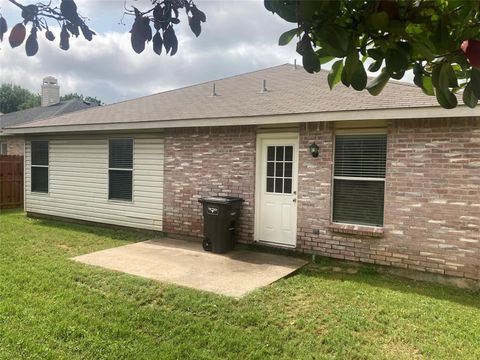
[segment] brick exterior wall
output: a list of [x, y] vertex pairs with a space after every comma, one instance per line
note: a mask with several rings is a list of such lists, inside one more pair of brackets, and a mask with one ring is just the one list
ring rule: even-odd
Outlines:
[[[298, 220], [298, 250], [343, 259], [392, 266], [420, 271], [463, 277], [480, 280], [480, 119], [460, 119], [391, 121], [388, 127], [387, 170], [385, 200], [385, 226], [382, 234], [374, 233], [368, 234], [367, 229], [360, 227], [356, 230], [349, 227], [344, 228], [348, 234], [333, 231], [330, 225], [331, 183], [333, 160], [333, 128], [330, 123], [304, 124], [300, 131], [299, 195]], [[320, 158], [314, 159], [307, 153], [306, 146], [313, 141], [320, 145]]]
[[[333, 226], [330, 222], [333, 156], [334, 123], [313, 123], [300, 125], [298, 199], [297, 251], [350, 260], [480, 280], [480, 118], [466, 119], [407, 120], [391, 121], [388, 126], [386, 191], [385, 196], [385, 228], [373, 232], [367, 227]], [[247, 242], [253, 241], [256, 128], [246, 127], [205, 128], [168, 130], [165, 139], [165, 195], [164, 230], [169, 233], [201, 237], [203, 232], [201, 210], [198, 198], [205, 195], [242, 195], [245, 199], [240, 224], [240, 241]], [[314, 140], [320, 147], [320, 156], [313, 159], [306, 148]]]
[[2, 142], [5, 141], [7, 142], [7, 154], [10, 155], [18, 155], [23, 156], [24, 154], [24, 140], [23, 136], [18, 136], [10, 137], [11, 136], [1, 139]]
[[165, 135], [164, 232], [197, 237], [201, 237], [203, 233], [202, 205], [198, 202], [199, 198], [205, 196], [241, 196], [244, 201], [238, 226], [239, 230], [238, 237], [242, 242], [253, 242], [254, 214], [254, 201], [256, 132], [255, 127], [247, 126], [230, 127], [196, 128], [168, 130]]

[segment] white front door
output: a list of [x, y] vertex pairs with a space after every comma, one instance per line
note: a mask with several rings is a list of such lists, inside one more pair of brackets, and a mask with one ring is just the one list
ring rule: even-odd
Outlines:
[[297, 201], [298, 142], [298, 134], [279, 134], [275, 136], [258, 134], [257, 147], [259, 157], [257, 161], [257, 172], [256, 241], [278, 245], [294, 247], [296, 245]]

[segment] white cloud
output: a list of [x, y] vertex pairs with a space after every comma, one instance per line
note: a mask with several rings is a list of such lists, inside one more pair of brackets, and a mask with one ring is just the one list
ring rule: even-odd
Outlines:
[[[123, 10], [123, 2], [115, 1], [105, 1], [77, 0], [79, 10], [91, 18], [92, 29], [105, 28], [91, 43], [81, 38], [72, 38], [70, 50], [66, 52], [59, 49], [57, 40], [53, 43], [48, 42], [41, 36], [39, 53], [33, 58], [26, 57], [23, 47], [12, 49], [5, 43], [1, 44], [0, 57], [0, 82], [12, 82], [38, 92], [42, 78], [47, 75], [56, 76], [59, 80], [62, 93], [77, 92], [92, 96], [96, 96], [106, 102], [112, 102], [249, 71], [293, 61], [295, 54], [294, 45], [286, 47], [278, 47], [277, 41], [280, 34], [293, 26], [263, 9], [263, 1], [224, 1], [196, 0], [197, 6], [207, 14], [207, 21], [199, 38], [195, 38], [191, 32], [183, 15], [177, 33], [180, 42], [178, 54], [173, 57], [153, 54], [150, 43], [142, 54], [138, 55], [131, 50], [128, 29], [117, 24]], [[100, 14], [109, 14], [107, 18], [99, 19]]]

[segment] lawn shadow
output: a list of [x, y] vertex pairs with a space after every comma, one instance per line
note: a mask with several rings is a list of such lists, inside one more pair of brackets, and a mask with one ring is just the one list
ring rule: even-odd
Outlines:
[[67, 230], [79, 234], [94, 235], [107, 237], [112, 240], [125, 241], [133, 243], [143, 241], [150, 239], [154, 236], [158, 237], [164, 235], [160, 233], [152, 231], [135, 229], [126, 227], [100, 224], [85, 222], [74, 220], [64, 220], [48, 219], [33, 217], [30, 218], [34, 220], [36, 225], [41, 227], [62, 230]]
[[[473, 308], [480, 309], [480, 291], [476, 290], [463, 289], [449, 285], [440, 284], [421, 280], [415, 280], [386, 273], [382, 273], [380, 269], [376, 266], [370, 266], [362, 264], [352, 263], [335, 261], [333, 266], [322, 264], [314, 264], [310, 263], [299, 271], [304, 276], [332, 280], [342, 282], [347, 281], [361, 283], [371, 286], [390, 290], [407, 294], [415, 294], [440, 300], [453, 302]], [[357, 271], [347, 271], [353, 268]], [[332, 262], [327, 263], [332, 264]]]

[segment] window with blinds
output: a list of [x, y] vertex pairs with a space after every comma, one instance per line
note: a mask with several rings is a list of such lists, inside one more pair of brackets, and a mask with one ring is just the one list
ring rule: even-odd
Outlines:
[[49, 145], [48, 141], [31, 141], [31, 191], [34, 192], [48, 193], [48, 183], [49, 161]]
[[133, 139], [111, 139], [109, 142], [109, 199], [116, 200], [125, 200], [132, 201], [133, 159]]
[[334, 165], [333, 214], [332, 218], [334, 222], [376, 226], [383, 226], [384, 200], [386, 160], [386, 144], [387, 140], [385, 134], [359, 135], [337, 135], [335, 139], [335, 154]]

